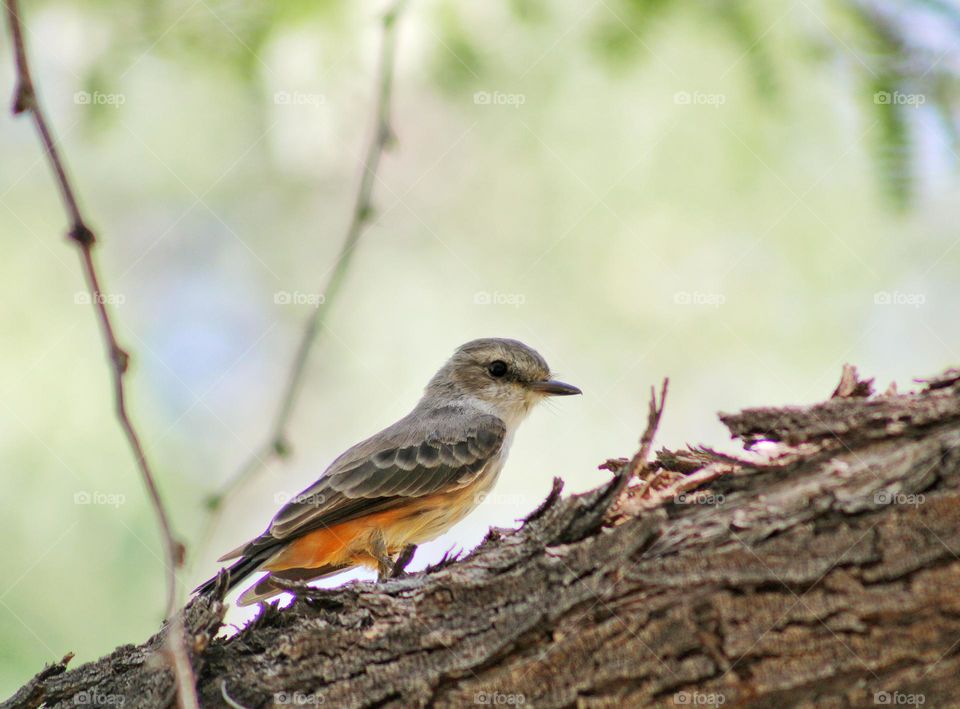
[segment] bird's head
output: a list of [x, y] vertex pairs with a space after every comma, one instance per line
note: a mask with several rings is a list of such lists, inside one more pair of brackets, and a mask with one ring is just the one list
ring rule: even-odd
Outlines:
[[485, 338], [471, 341], [459, 347], [432, 379], [426, 389], [426, 396], [434, 395], [446, 400], [467, 397], [475, 405], [482, 407], [508, 421], [517, 421], [525, 415], [534, 404], [548, 396], [581, 394], [577, 387], [552, 379], [549, 366], [538, 352], [517, 340], [496, 338]]

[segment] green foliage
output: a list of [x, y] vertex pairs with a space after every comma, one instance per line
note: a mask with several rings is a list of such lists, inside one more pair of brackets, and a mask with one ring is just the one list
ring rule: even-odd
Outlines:
[[456, 2], [444, 2], [439, 8], [436, 14], [436, 25], [439, 36], [433, 51], [434, 56], [433, 61], [432, 76], [439, 89], [447, 93], [454, 93], [468, 90], [476, 85], [477, 78], [483, 75], [485, 70], [480, 51], [469, 31], [465, 28]]
[[543, 0], [509, 0], [509, 6], [513, 16], [520, 22], [532, 25], [542, 24], [548, 20], [549, 16], [549, 4]]
[[675, 5], [668, 0], [620, 0], [605, 7], [606, 11], [598, 13], [595, 28], [591, 34], [589, 46], [591, 50], [610, 70], [623, 70], [632, 62], [649, 58], [649, 50], [645, 44], [654, 25], [659, 19], [667, 20], [662, 16], [669, 10], [673, 10]]
[[[911, 138], [922, 110], [937, 113], [946, 139], [952, 143], [957, 132], [955, 115], [958, 102], [957, 79], [943, 51], [927, 45], [922, 36], [909, 36], [913, 29], [901, 19], [915, 13], [926, 21], [938, 21], [960, 40], [960, 8], [943, 0], [915, 0], [902, 4], [837, 0], [821, 5], [788, 6], [744, 0], [683, 6], [669, 0], [618, 0], [605, 3], [570, 26], [570, 16], [548, 17], [540, 4], [516, 0], [509, 5], [515, 19], [539, 33], [545, 23], [553, 22], [555, 31], [567, 33], [573, 38], [565, 46], [578, 42], [606, 72], [626, 78], [640, 65], [648, 71], [663, 71], [662, 62], [651, 61], [659, 39], [673, 35], [679, 26], [695, 22], [703, 28], [705, 40], [712, 35], [725, 39], [740, 56], [733, 71], [747, 74], [757, 95], [766, 101], [771, 120], [776, 121], [787, 87], [778, 66], [797, 59], [815, 63], [825, 71], [835, 71], [840, 63], [853, 79], [848, 90], [866, 125], [878, 124], [870, 136], [878, 187], [885, 196], [885, 203], [895, 209], [905, 209], [913, 202], [917, 142]], [[493, 77], [506, 78], [501, 66], [495, 70], [481, 58], [498, 42], [488, 28], [465, 25], [456, 3], [444, 2], [437, 13], [438, 41], [435, 48], [434, 79], [445, 92], [471, 91]], [[890, 95], [892, 102], [884, 104], [874, 97]]]
[[731, 0], [715, 7], [715, 13], [722, 27], [726, 28], [733, 43], [744, 52], [746, 65], [751, 73], [755, 89], [758, 95], [766, 99], [774, 99], [778, 88], [774, 60], [766, 38], [768, 31], [767, 25], [769, 20], [752, 7], [744, 0]]
[[[874, 95], [923, 95], [923, 109], [936, 114], [947, 141], [955, 144], [958, 94], [954, 63], [943, 59], [946, 53], [928, 45], [901, 21], [912, 14], [927, 21], [939, 22], [960, 40], [960, 7], [945, 0], [911, 0], [902, 4], [837, 0], [794, 7], [744, 0], [683, 6], [670, 0], [613, 0], [599, 5], [584, 16], [566, 15], [542, 0], [508, 0], [505, 14], [533, 41], [560, 33], [572, 36], [564, 51], [585, 51], [605, 72], [624, 77], [641, 65], [654, 72], [662, 67], [650, 59], [658, 39], [694, 22], [703, 28], [705, 41], [712, 35], [728, 42], [740, 56], [734, 71], [747, 74], [757, 95], [774, 111], [784, 98], [779, 66], [796, 58], [817, 63], [829, 72], [842, 60], [857, 81], [849, 89], [867, 125], [877, 122], [877, 130], [871, 132], [877, 180], [889, 204], [900, 209], [910, 206], [914, 189], [916, 106], [874, 102]], [[205, 4], [143, 2], [115, 7], [97, 1], [89, 4], [111, 36], [109, 48], [92, 63], [82, 81], [86, 91], [108, 91], [117, 68], [132, 52], [145, 51], [179, 62], [217, 63], [254, 87], [263, 69], [261, 57], [270, 41], [286, 28], [319, 24], [328, 32], [346, 31], [356, 18], [351, 5], [331, 0], [309, 3], [287, 2], [253, 4], [222, 0]], [[431, 8], [430, 75], [436, 86], [447, 95], [466, 95], [493, 79], [505, 80], [511, 67], [500, 59], [498, 30], [463, 19], [471, 8], [449, 0], [441, 0]], [[96, 129], [106, 128], [117, 113], [100, 105], [86, 115], [87, 122]]]

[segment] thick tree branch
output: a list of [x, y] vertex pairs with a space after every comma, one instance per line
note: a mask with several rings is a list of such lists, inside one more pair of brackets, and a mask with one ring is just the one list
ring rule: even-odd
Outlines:
[[[955, 591], [960, 576], [960, 379], [939, 378], [920, 393], [835, 399], [813, 406], [752, 409], [723, 418], [749, 442], [762, 433], [784, 442], [752, 460], [718, 454], [706, 448], [660, 452], [649, 466], [672, 476], [669, 492], [622, 486], [628, 466], [620, 464], [614, 480], [589, 493], [560, 499], [556, 482], [547, 501], [516, 530], [493, 530], [479, 547], [463, 559], [399, 579], [327, 590], [293, 587], [300, 598], [288, 609], [265, 606], [258, 617], [232, 638], [214, 639], [224, 608], [217, 598], [198, 598], [187, 609], [201, 699], [212, 706], [266, 707], [286, 704], [364, 707], [455, 707], [478, 704], [548, 707], [587, 706], [853, 706], [918, 703], [938, 707], [960, 707], [960, 606]], [[45, 671], [17, 696], [42, 694], [49, 707], [66, 707], [92, 692], [123, 698], [125, 707], [158, 706], [170, 695], [171, 677], [144, 660], [163, 639], [163, 631], [142, 646], [118, 648], [112, 655], [69, 672]]]
[[[93, 247], [96, 242], [95, 234], [86, 224], [48, 121], [40, 105], [27, 58], [22, 19], [17, 0], [4, 0], [14, 54], [17, 77], [13, 106], [14, 114], [29, 113], [39, 136], [61, 194], [70, 224], [68, 236], [79, 247], [84, 275], [96, 309], [112, 370], [116, 414], [133, 453], [160, 528], [165, 553], [167, 594], [166, 615], [176, 628], [180, 623], [177, 613], [177, 569], [183, 561], [184, 548], [175, 538], [139, 435], [127, 411], [124, 378], [130, 358], [117, 339], [93, 257]], [[178, 681], [178, 693], [185, 707], [196, 707], [195, 684], [181, 634], [173, 633], [170, 638], [169, 651]]]

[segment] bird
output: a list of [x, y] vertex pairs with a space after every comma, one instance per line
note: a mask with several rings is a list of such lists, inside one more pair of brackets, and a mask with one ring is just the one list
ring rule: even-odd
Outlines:
[[[432, 377], [415, 407], [399, 421], [353, 446], [336, 458], [314, 483], [285, 503], [262, 534], [222, 556], [218, 562], [233, 561], [228, 570], [227, 592], [258, 571], [270, 572], [240, 594], [237, 605], [249, 605], [269, 599], [285, 590], [284, 582], [306, 583], [334, 575], [357, 566], [375, 569], [381, 579], [391, 575], [400, 552], [438, 537], [471, 512], [493, 488], [503, 468], [517, 428], [536, 403], [548, 397], [582, 394], [580, 388], [554, 379], [546, 360], [535, 350], [516, 339], [482, 338], [462, 344]], [[197, 587], [194, 593], [207, 594], [219, 586], [218, 575]]]

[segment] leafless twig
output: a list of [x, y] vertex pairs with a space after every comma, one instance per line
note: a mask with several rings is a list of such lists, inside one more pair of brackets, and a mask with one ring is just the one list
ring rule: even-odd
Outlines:
[[176, 611], [176, 572], [184, 557], [184, 547], [174, 538], [169, 520], [144, 451], [140, 438], [127, 410], [124, 381], [130, 357], [118, 342], [100, 285], [100, 281], [92, 253], [96, 238], [82, 216], [76, 196], [45, 114], [39, 104], [28, 61], [18, 0], [4, 0], [16, 65], [16, 85], [12, 109], [14, 114], [30, 113], [59, 188], [70, 223], [68, 236], [79, 248], [85, 278], [95, 304], [112, 371], [116, 414], [134, 455], [161, 530], [165, 553], [167, 585], [166, 614], [169, 621], [168, 642], [181, 706], [197, 707], [194, 676], [185, 649], [182, 619]]
[[[660, 392], [659, 405], [655, 389], [651, 386], [651, 398], [649, 404], [647, 426], [640, 440], [640, 447], [628, 464], [630, 477], [641, 477], [641, 473], [647, 470], [647, 459], [663, 413], [668, 388], [669, 378], [664, 378]], [[645, 490], [652, 482], [652, 477], [645, 481]]]
[[333, 305], [342, 287], [358, 242], [374, 215], [372, 195], [377, 172], [382, 155], [395, 140], [391, 125], [391, 98], [393, 85], [397, 23], [406, 0], [397, 0], [382, 18], [383, 31], [379, 61], [374, 130], [366, 152], [351, 219], [328, 282], [323, 290], [324, 305], [314, 310], [307, 320], [287, 379], [268, 441], [254, 452], [249, 459], [227, 483], [219, 493], [208, 498], [208, 506], [216, 515], [225, 498], [244, 481], [260, 470], [274, 457], [283, 458], [289, 454], [290, 446], [287, 436], [287, 428], [301, 390], [307, 361]]

